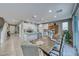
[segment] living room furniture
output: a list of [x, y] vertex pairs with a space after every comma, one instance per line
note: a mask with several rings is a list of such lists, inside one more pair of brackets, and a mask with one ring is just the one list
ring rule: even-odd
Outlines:
[[[37, 46], [43, 51], [45, 55], [49, 56], [47, 54], [49, 54], [49, 52], [52, 50], [54, 43], [48, 36], [43, 36], [43, 37], [37, 40], [34, 40], [30, 42], [33, 44]], [[41, 44], [40, 44], [41, 41]], [[45, 53], [46, 53], [46, 54]]]
[[63, 54], [62, 55], [63, 51], [65, 38], [65, 34], [61, 39], [61, 41], [52, 40], [54, 41], [54, 46], [50, 52], [49, 53], [52, 57], [53, 55], [56, 56], [62, 56]]

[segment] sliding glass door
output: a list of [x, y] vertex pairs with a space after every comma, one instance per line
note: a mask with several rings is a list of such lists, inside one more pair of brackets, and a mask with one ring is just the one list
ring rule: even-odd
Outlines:
[[73, 25], [72, 23], [73, 29], [73, 46], [77, 49], [79, 49], [79, 35], [78, 26], [79, 24], [78, 23], [79, 19], [78, 21], [79, 17], [78, 16], [74, 16], [73, 19]]

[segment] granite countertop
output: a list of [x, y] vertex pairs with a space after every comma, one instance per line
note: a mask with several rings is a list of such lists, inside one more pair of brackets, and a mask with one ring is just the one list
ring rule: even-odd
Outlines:
[[[42, 48], [45, 52], [49, 53], [52, 49], [54, 44], [53, 41], [46, 37], [44, 37], [39, 40], [34, 40], [33, 39], [32, 44], [36, 44], [38, 47]], [[39, 43], [39, 45], [35, 43], [37, 42], [40, 41], [45, 42], [42, 44]]]

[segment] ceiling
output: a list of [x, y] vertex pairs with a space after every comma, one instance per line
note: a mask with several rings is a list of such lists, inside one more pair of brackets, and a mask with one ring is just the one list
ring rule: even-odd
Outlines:
[[75, 4], [71, 3], [5, 3], [3, 4], [4, 3], [0, 4], [0, 16], [4, 18], [5, 20], [6, 21], [11, 24], [16, 24], [20, 22], [22, 20], [29, 22], [37, 23], [41, 23], [55, 21], [64, 19], [71, 18], [71, 17]]

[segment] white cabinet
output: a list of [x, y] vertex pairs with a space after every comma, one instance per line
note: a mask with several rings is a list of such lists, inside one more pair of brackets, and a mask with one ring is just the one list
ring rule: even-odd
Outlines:
[[[24, 40], [34, 40], [38, 38], [37, 29], [37, 25], [29, 23], [24, 23], [24, 22], [20, 24], [19, 27], [19, 37]], [[28, 30], [31, 31], [29, 30], [33, 31], [29, 33]]]
[[15, 26], [10, 26], [10, 33], [15, 33]]
[[24, 40], [29, 40], [29, 41], [37, 39], [38, 35], [37, 37], [37, 34], [32, 34], [34, 35], [31, 34], [29, 35], [24, 35], [23, 39], [24, 37]]

